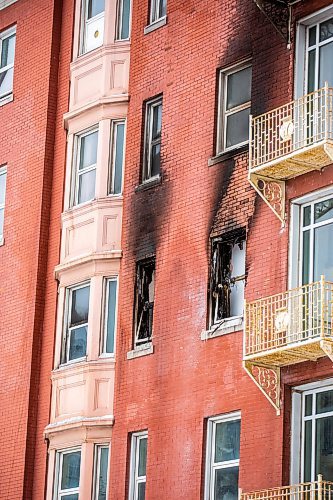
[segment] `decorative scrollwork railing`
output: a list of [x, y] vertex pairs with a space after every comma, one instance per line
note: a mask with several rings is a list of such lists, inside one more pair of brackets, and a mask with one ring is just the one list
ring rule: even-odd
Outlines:
[[259, 167], [270, 163], [326, 140], [333, 140], [333, 89], [326, 84], [323, 88], [306, 95], [287, 104], [259, 116], [251, 118], [249, 161], [250, 172]]
[[333, 318], [333, 283], [326, 281], [323, 276], [320, 281], [251, 302], [246, 304], [245, 313], [245, 328], [244, 359], [258, 354], [283, 348], [289, 346], [306, 343], [316, 339], [321, 340], [333, 340], [332, 322]]
[[317, 481], [297, 484], [296, 485], [279, 487], [265, 490], [261, 490], [248, 493], [242, 493], [240, 498], [243, 500], [333, 500], [333, 483], [328, 481], [323, 480], [320, 474]]

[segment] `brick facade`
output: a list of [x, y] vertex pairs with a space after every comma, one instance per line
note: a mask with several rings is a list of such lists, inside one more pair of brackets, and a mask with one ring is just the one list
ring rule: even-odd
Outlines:
[[[247, 184], [247, 152], [208, 167], [208, 159], [214, 155], [214, 125], [216, 121], [216, 74], [218, 68], [224, 68], [250, 57], [253, 63], [252, 112], [256, 115], [292, 100], [295, 43], [289, 51], [285, 42], [250, 0], [242, 2], [183, 2], [168, 0], [168, 25], [145, 36], [142, 29], [147, 19], [147, 2], [134, 3], [132, 33], [132, 55], [126, 162], [122, 272], [118, 338], [115, 404], [115, 423], [112, 442], [111, 477], [111, 499], [127, 498], [129, 433], [148, 429], [147, 499], [172, 498], [191, 500], [203, 498], [206, 418], [241, 409], [240, 485], [245, 491], [278, 485], [289, 481], [289, 428], [290, 386], [306, 380], [329, 376], [332, 372], [331, 363], [326, 359], [283, 370], [286, 416], [277, 417], [274, 410], [242, 369], [242, 331], [202, 342], [199, 334], [207, 328], [207, 288], [209, 268], [209, 238], [237, 228], [247, 228], [247, 276], [246, 299], [251, 300], [286, 290], [288, 280], [288, 222], [284, 229], [271, 211]], [[135, 261], [153, 252], [156, 256], [156, 274], [153, 334], [154, 354], [126, 361], [126, 352], [132, 348]], [[163, 99], [162, 140], [162, 183], [146, 191], [134, 191], [139, 182], [142, 142], [143, 101], [162, 92]], [[287, 206], [291, 199], [332, 183], [332, 171], [330, 166], [322, 174], [312, 173], [287, 183]], [[294, 20], [325, 6], [330, 2], [308, 2], [294, 8]]]

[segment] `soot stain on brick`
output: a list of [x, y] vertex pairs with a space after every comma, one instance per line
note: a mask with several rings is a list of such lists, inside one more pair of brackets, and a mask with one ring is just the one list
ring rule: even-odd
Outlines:
[[236, 164], [235, 160], [234, 158], [224, 162], [216, 168], [220, 168], [215, 184], [215, 189], [212, 206], [213, 206], [211, 219], [208, 227], [209, 231], [209, 237], [214, 227], [215, 222], [219, 212], [221, 204], [228, 190]]
[[163, 221], [167, 220], [168, 211], [171, 204], [170, 201], [171, 190], [170, 183], [165, 176], [161, 184], [153, 187], [145, 191], [133, 193], [131, 201], [130, 215], [131, 225], [131, 231], [129, 235], [129, 244], [128, 248], [132, 249], [135, 260], [143, 259], [156, 253], [161, 234], [165, 231]]

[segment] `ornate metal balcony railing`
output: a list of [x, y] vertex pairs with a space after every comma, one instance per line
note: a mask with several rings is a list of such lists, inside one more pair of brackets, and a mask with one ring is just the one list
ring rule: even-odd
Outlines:
[[317, 481], [302, 483], [290, 486], [277, 487], [272, 489], [262, 490], [241, 494], [241, 500], [333, 500], [333, 483], [328, 481], [323, 480], [322, 476], [320, 474]]
[[280, 376], [279, 371], [281, 366], [289, 365], [309, 360], [315, 360], [326, 355], [333, 359], [333, 330], [332, 326], [333, 314], [333, 283], [326, 281], [323, 276], [320, 281], [245, 304], [244, 350], [244, 359], [245, 367], [251, 377], [265, 394], [275, 407], [279, 410], [280, 404], [279, 384]]
[[254, 187], [282, 221], [284, 220], [284, 182], [289, 179], [303, 174], [313, 170], [318, 170], [332, 163], [333, 159], [333, 90], [326, 83], [325, 87], [257, 117], [250, 117], [249, 173], [249, 180]]

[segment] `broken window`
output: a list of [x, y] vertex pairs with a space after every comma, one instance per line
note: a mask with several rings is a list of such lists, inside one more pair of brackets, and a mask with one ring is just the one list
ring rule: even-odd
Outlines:
[[210, 326], [220, 322], [227, 318], [241, 316], [243, 315], [243, 310], [245, 279], [245, 237], [243, 233], [229, 237], [212, 239], [211, 270], [210, 299]]
[[155, 258], [147, 260], [138, 263], [137, 268], [136, 300], [136, 310], [135, 333], [135, 347], [151, 341], [152, 333], [153, 314], [154, 302], [155, 263]]

